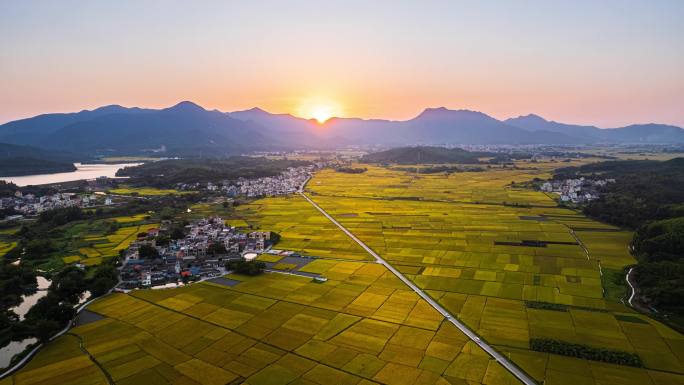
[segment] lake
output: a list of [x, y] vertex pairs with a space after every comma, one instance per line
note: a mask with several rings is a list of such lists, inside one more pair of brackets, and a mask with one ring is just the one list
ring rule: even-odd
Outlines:
[[94, 179], [101, 176], [111, 177], [115, 177], [116, 172], [120, 169], [127, 166], [136, 166], [142, 163], [95, 164], [87, 164], [75, 163], [76, 171], [50, 174], [46, 174], [6, 177], [0, 177], [1, 180], [13, 183], [20, 187], [30, 185], [36, 185], [56, 183], [88, 179]]

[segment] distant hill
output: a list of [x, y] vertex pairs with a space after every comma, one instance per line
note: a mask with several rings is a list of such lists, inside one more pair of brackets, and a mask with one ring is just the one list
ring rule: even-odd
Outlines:
[[82, 121], [87, 121], [102, 116], [115, 113], [133, 113], [147, 111], [139, 108], [127, 108], [116, 105], [111, 105], [98, 108], [92, 111], [86, 110], [76, 113], [57, 113], [40, 115], [30, 118], [9, 122], [0, 126], [0, 142], [4, 142], [17, 144], [36, 145], [36, 139], [44, 135], [50, 134], [70, 124]]
[[150, 110], [132, 113], [127, 111], [100, 116], [89, 120], [73, 123], [51, 133], [41, 142], [45, 147], [63, 149], [78, 152], [113, 149], [120, 152], [135, 152], [165, 149], [171, 153], [184, 151], [190, 149], [205, 149], [219, 148], [226, 153], [236, 153], [267, 141], [256, 125], [234, 119], [218, 111], [208, 111], [191, 102], [182, 102], [172, 107], [159, 110]]
[[684, 144], [684, 129], [663, 124], [642, 124], [610, 129], [553, 122], [532, 114], [502, 121], [478, 111], [464, 110], [451, 110], [443, 107], [426, 109], [413, 119], [402, 121], [350, 118], [332, 118], [323, 124], [286, 114], [273, 114], [258, 108], [233, 112], [209, 111], [191, 102], [182, 102], [174, 106], [163, 109], [128, 108], [115, 105], [74, 113], [41, 115], [0, 125], [0, 142], [33, 146], [88, 155], [161, 153], [165, 155], [194, 156], [228, 156], [258, 150], [335, 147], [347, 145], [381, 145], [385, 146], [471, 144], [526, 144], [573, 145], [603, 143], [610, 144], [648, 143], [653, 144]]
[[543, 131], [561, 133], [579, 138], [584, 138], [584, 143], [624, 143], [637, 144], [641, 143], [652, 144], [684, 143], [684, 129], [675, 126], [660, 124], [639, 124], [616, 128], [603, 129], [593, 126], [589, 126], [565, 124], [546, 120], [537, 115], [531, 114], [530, 115], [522, 116], [505, 120], [507, 124], [534, 132], [538, 132]]
[[28, 175], [48, 174], [75, 171], [76, 169], [73, 163], [63, 163], [24, 157], [18, 157], [14, 158], [5, 158], [0, 161], [0, 178], [4, 177]]
[[0, 126], [0, 137], [16, 143], [28, 144], [54, 150], [62, 150], [80, 154], [131, 154], [160, 152], [166, 155], [175, 154], [187, 155], [203, 154], [224, 156], [266, 147], [278, 143], [277, 139], [270, 138], [266, 130], [256, 124], [235, 119], [219, 111], [208, 111], [192, 102], [182, 102], [172, 107], [158, 110], [129, 108], [113, 106], [102, 109], [71, 114], [44, 115], [31, 119], [10, 123]]
[[535, 114], [530, 114], [525, 116], [521, 116], [514, 118], [506, 119], [504, 122], [512, 126], [535, 132], [542, 131], [561, 133], [567, 135], [587, 138], [590, 141], [595, 141], [601, 139], [600, 130], [598, 127], [566, 124], [547, 120]]
[[440, 108], [427, 109], [415, 118], [407, 122], [413, 135], [418, 138], [422, 136], [433, 140], [438, 139], [443, 143], [480, 144], [542, 144], [546, 143], [565, 144], [581, 144], [581, 139], [560, 133], [543, 130], [537, 133], [533, 133], [521, 128], [515, 127], [507, 124], [480, 112], [467, 110], [450, 110], [442, 107]]
[[4, 143], [0, 143], [0, 177], [5, 176], [15, 176], [52, 173], [74, 171], [76, 168], [73, 163], [82, 159], [75, 155], [64, 152], [51, 151], [29, 146], [16, 145]]
[[471, 152], [457, 148], [450, 149], [442, 147], [420, 146], [415, 147], [407, 147], [395, 148], [388, 150], [365, 155], [362, 159], [363, 162], [372, 163], [420, 164], [468, 163], [479, 163], [479, 158], [492, 155], [494, 154]]

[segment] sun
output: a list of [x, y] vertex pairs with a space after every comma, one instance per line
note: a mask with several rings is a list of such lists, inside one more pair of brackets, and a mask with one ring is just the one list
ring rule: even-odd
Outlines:
[[310, 119], [314, 119], [321, 125], [333, 117], [340, 116], [341, 110], [339, 104], [329, 99], [317, 97], [318, 98], [310, 98], [303, 101], [298, 110], [298, 115]]
[[325, 105], [320, 105], [312, 108], [310, 115], [313, 119], [317, 120], [320, 125], [324, 123], [333, 116], [332, 107]]

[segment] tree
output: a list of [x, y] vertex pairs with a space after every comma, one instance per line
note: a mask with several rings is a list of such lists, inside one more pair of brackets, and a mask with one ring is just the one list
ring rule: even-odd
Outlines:
[[34, 306], [30, 308], [25, 317], [26, 321], [30, 324], [35, 325], [42, 320], [51, 320], [55, 321], [60, 325], [64, 325], [74, 317], [75, 311], [71, 304], [62, 302], [60, 298], [55, 294], [49, 291], [48, 295], [38, 300], [38, 301]]
[[266, 267], [265, 263], [258, 261], [248, 261], [240, 260], [238, 261], [228, 261], [225, 266], [227, 270], [233, 270], [235, 273], [244, 275], [255, 276], [261, 274]]
[[49, 224], [53, 226], [59, 226], [75, 220], [83, 219], [85, 216], [84, 212], [78, 207], [68, 207], [66, 208], [62, 208], [45, 211], [41, 212], [39, 217], [38, 222], [42, 224]]
[[113, 265], [100, 265], [95, 270], [89, 284], [89, 290], [94, 297], [98, 297], [105, 294], [118, 283], [118, 271]]
[[171, 239], [176, 240], [185, 238], [185, 234], [184, 227], [176, 225], [171, 230], [169, 235]]
[[57, 296], [61, 300], [74, 304], [78, 302], [81, 295], [87, 288], [87, 283], [84, 271], [76, 266], [67, 266], [54, 277], [50, 288], [50, 292]]
[[214, 242], [208, 246], [207, 252], [212, 255], [223, 254], [225, 254], [227, 251], [225, 246], [224, 243], [218, 242]]
[[158, 235], [155, 240], [155, 242], [157, 245], [164, 246], [169, 244], [171, 239], [168, 235]]
[[53, 243], [50, 239], [36, 239], [28, 241], [25, 245], [26, 257], [28, 259], [45, 259], [46, 255], [54, 251], [55, 247]]
[[35, 321], [34, 327], [34, 335], [38, 338], [40, 342], [45, 343], [62, 328], [59, 322], [49, 319], [42, 319]]
[[138, 252], [139, 257], [143, 259], [154, 258], [158, 257], [160, 255], [159, 254], [156, 248], [152, 246], [147, 244], [144, 244], [139, 247]]
[[175, 214], [175, 210], [170, 207], [164, 207], [161, 211], [160, 213], [161, 219], [168, 220], [173, 219], [173, 218]]

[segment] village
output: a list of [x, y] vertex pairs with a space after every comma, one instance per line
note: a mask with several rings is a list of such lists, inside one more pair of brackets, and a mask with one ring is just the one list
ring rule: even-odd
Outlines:
[[276, 176], [256, 178], [251, 179], [241, 178], [235, 181], [224, 181], [220, 183], [215, 183], [209, 182], [204, 185], [197, 183], [192, 184], [180, 183], [174, 187], [179, 190], [192, 190], [205, 189], [209, 191], [219, 191], [223, 192], [230, 197], [244, 196], [250, 198], [270, 196], [277, 196], [290, 194], [295, 192], [310, 175], [315, 170], [328, 166], [330, 162], [318, 162], [311, 165], [299, 167], [290, 167], [284, 172]]
[[156, 240], [160, 232], [167, 231], [170, 223], [166, 222], [158, 229], [150, 230], [136, 241], [132, 243], [126, 252], [120, 271], [121, 280], [118, 289], [123, 291], [137, 288], [169, 285], [174, 286], [180, 283], [221, 276], [226, 273], [225, 264], [232, 260], [253, 260], [259, 254], [269, 249], [279, 239], [275, 233], [261, 231], [243, 232], [226, 224], [220, 216], [203, 219], [186, 226], [187, 235], [183, 239], [172, 240], [166, 245], [157, 245]]
[[609, 183], [614, 183], [616, 179], [605, 179], [593, 180], [582, 178], [548, 181], [542, 184], [540, 188], [542, 191], [559, 195], [561, 202], [569, 202], [579, 204], [594, 200], [599, 197], [599, 189]]
[[15, 219], [24, 216], [30, 216], [37, 215], [45, 211], [61, 208], [73, 207], [84, 208], [88, 208], [103, 205], [111, 205], [112, 201], [109, 196], [94, 194], [58, 193], [42, 196], [37, 196], [33, 194], [23, 194], [18, 189], [12, 197], [0, 198], [0, 209], [13, 209], [18, 214], [7, 219]]

